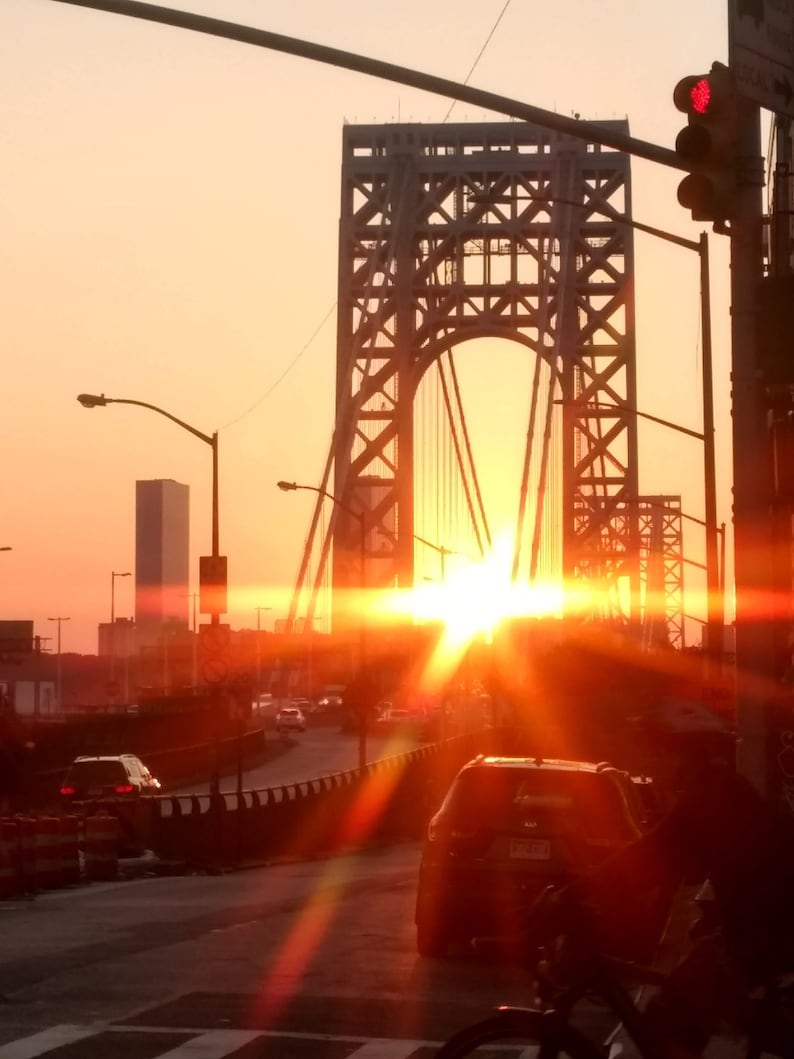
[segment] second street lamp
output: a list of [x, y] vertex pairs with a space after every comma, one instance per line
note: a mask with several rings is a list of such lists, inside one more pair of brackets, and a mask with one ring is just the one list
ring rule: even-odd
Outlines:
[[[701, 315], [703, 432], [698, 433], [632, 409], [627, 410], [645, 418], [671, 427], [701, 440], [703, 444], [704, 466], [704, 520], [706, 539], [707, 621], [707, 658], [721, 666], [724, 649], [724, 604], [720, 592], [716, 487], [711, 316], [709, 250], [707, 233], [702, 232], [697, 242], [623, 215], [606, 203], [598, 206], [554, 195], [539, 193], [520, 198], [541, 204], [569, 206], [578, 209], [587, 209], [614, 222], [663, 240], [699, 255], [700, 305]], [[484, 193], [469, 195], [470, 201], [486, 203], [511, 200], [511, 196], [494, 197]]]
[[458, 556], [467, 558], [473, 561], [477, 561], [475, 556], [436, 544], [414, 532], [413, 539], [430, 548], [438, 553], [440, 557], [440, 568], [441, 582], [444, 583], [446, 579], [446, 556]]
[[[598, 207], [592, 211], [615, 222], [658, 238], [698, 254], [699, 264], [702, 359], [702, 405], [703, 427], [702, 433], [695, 432], [650, 415], [631, 410], [637, 415], [673, 428], [702, 441], [704, 462], [704, 512], [707, 594], [707, 659], [721, 667], [724, 649], [724, 603], [720, 591], [716, 489], [715, 444], [709, 250], [707, 233], [701, 232], [697, 242], [623, 215], [611, 208]], [[583, 203], [561, 198], [539, 195], [532, 197], [545, 202], [585, 208]]]
[[[366, 536], [365, 513], [353, 509], [326, 490], [319, 487], [281, 480], [276, 483], [281, 491], [308, 490], [326, 498], [357, 521], [359, 526], [359, 577], [362, 597], [361, 604], [359, 630], [359, 672], [362, 688], [366, 689], [367, 684], [366, 675], [367, 661], [365, 608], [366, 580]], [[359, 769], [363, 769], [366, 765], [367, 715], [364, 705], [360, 704], [358, 720], [358, 737], [359, 741], [358, 758]]]

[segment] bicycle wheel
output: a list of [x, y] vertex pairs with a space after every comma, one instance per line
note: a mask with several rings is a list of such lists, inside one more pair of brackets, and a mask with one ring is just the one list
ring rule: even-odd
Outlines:
[[527, 1010], [506, 1010], [458, 1032], [438, 1051], [436, 1059], [465, 1059], [470, 1056], [476, 1059], [603, 1059], [605, 1052], [570, 1025], [555, 1025], [539, 1012]]

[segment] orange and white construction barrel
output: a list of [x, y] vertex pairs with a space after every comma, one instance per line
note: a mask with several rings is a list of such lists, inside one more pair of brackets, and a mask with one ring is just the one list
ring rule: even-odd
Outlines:
[[61, 848], [61, 827], [60, 818], [55, 816], [40, 816], [35, 819], [35, 872], [38, 889], [54, 889], [62, 886]]
[[86, 878], [90, 881], [102, 881], [118, 879], [119, 857], [119, 828], [118, 819], [107, 813], [102, 812], [86, 817], [84, 825], [84, 858]]
[[66, 886], [75, 885], [81, 883], [80, 852], [80, 822], [78, 817], [73, 815], [68, 815], [60, 817], [60, 851], [61, 885]]
[[23, 892], [20, 864], [19, 837], [19, 828], [17, 820], [12, 818], [0, 818], [0, 900], [10, 899], [20, 896]]

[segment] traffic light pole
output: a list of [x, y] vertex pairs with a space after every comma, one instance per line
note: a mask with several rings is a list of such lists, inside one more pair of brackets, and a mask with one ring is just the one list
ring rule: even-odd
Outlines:
[[598, 123], [570, 117], [472, 86], [340, 49], [224, 20], [136, 0], [52, 0], [55, 2], [124, 16], [201, 33], [291, 55], [427, 91], [548, 128], [572, 137], [602, 144], [647, 160], [677, 169], [687, 169], [673, 150], [626, 135], [615, 122]]
[[763, 274], [763, 166], [759, 107], [748, 105], [743, 115], [738, 154], [740, 168], [737, 210], [730, 227], [731, 258], [734, 550], [736, 613], [736, 669], [737, 767], [765, 796], [769, 797], [766, 708], [775, 684], [770, 594], [773, 576], [771, 556], [769, 447], [764, 394], [756, 336], [759, 284]]

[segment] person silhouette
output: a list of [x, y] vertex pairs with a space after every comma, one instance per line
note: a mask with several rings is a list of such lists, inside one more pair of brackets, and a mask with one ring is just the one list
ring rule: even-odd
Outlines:
[[739, 1034], [747, 1029], [750, 1009], [749, 998], [755, 988], [794, 973], [794, 819], [787, 812], [769, 803], [733, 765], [735, 746], [732, 739], [715, 739], [715, 733], [691, 731], [675, 738], [675, 782], [670, 781], [670, 756], [653, 777], [674, 791], [659, 822], [641, 838], [564, 888], [562, 892], [595, 911], [599, 942], [607, 952], [643, 928], [649, 892], [673, 892], [684, 882], [710, 882], [718, 928], [702, 931], [647, 1005], [647, 1016], [664, 1055], [672, 1059], [699, 1059], [711, 1036], [726, 1023]]

